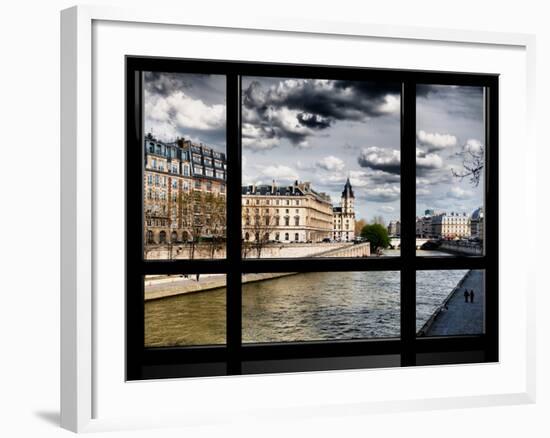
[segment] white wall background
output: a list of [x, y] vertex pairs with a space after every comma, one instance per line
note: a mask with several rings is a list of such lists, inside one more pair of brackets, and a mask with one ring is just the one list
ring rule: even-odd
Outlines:
[[[47, 2], [28, 0], [24, 2], [3, 3], [1, 15], [0, 115], [2, 163], [0, 206], [1, 283], [0, 328], [0, 435], [9, 437], [28, 436], [45, 437], [70, 434], [58, 428], [59, 380], [59, 41], [59, 10], [73, 5], [72, 1], [54, 0]], [[549, 179], [544, 160], [550, 160], [545, 134], [549, 112], [545, 99], [549, 99], [550, 57], [550, 30], [544, 2], [531, 0], [512, 2], [465, 0], [455, 3], [428, 0], [380, 2], [341, 0], [337, 2], [278, 0], [267, 2], [242, 0], [220, 1], [127, 1], [97, 1], [101, 4], [149, 7], [174, 7], [210, 10], [228, 17], [244, 14], [307, 17], [313, 19], [372, 22], [382, 24], [409, 25], [533, 33], [537, 34], [537, 124], [539, 136], [538, 167], [540, 198], [544, 200]], [[550, 326], [545, 310], [550, 308], [546, 285], [538, 281], [538, 400], [537, 405], [441, 411], [294, 420], [281, 418], [280, 422], [219, 425], [181, 430], [117, 432], [108, 436], [220, 436], [260, 436], [264, 437], [297, 436], [419, 436], [436, 433], [445, 437], [490, 436], [549, 436], [548, 414], [550, 410], [549, 349], [548, 335]], [[518, 210], [518, 233], [535, 231], [541, 241], [537, 254], [518, 254], [518, 257], [532, 257], [542, 274], [547, 268], [544, 256], [550, 239], [544, 232], [548, 208], [545, 202], [539, 202], [539, 224], [523, 223]]]

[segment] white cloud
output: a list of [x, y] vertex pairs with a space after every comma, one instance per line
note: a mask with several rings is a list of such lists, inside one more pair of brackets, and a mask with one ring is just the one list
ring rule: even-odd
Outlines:
[[428, 185], [430, 184], [430, 180], [428, 178], [418, 177], [417, 176], [416, 181], [417, 186], [420, 185]]
[[275, 138], [272, 138], [261, 135], [261, 129], [257, 126], [253, 124], [247, 123], [242, 123], [242, 146], [245, 148], [258, 151], [261, 150], [267, 150], [272, 149], [279, 144], [279, 139]]
[[152, 132], [156, 138], [162, 141], [169, 142], [174, 141], [175, 138], [181, 135], [178, 131], [175, 125], [169, 121], [148, 120], [147, 127], [148, 132]]
[[391, 213], [395, 211], [395, 208], [393, 206], [385, 205], [383, 206], [381, 206], [380, 209], [381, 210], [386, 213]]
[[475, 155], [481, 154], [480, 153], [484, 150], [483, 145], [479, 140], [475, 139], [468, 139], [464, 145], [463, 148], [465, 152], [470, 152]]
[[379, 110], [383, 113], [396, 113], [400, 111], [401, 107], [401, 100], [400, 96], [396, 95], [386, 95], [384, 99], [384, 103], [380, 104]]
[[426, 148], [428, 152], [445, 149], [451, 147], [457, 146], [457, 137], [451, 134], [431, 133], [426, 132], [423, 130], [417, 131], [417, 139], [420, 144]]
[[379, 202], [391, 202], [399, 199], [400, 195], [400, 189], [398, 185], [387, 185], [383, 186], [378, 186], [371, 189], [366, 189], [364, 198], [368, 201]]
[[344, 161], [337, 157], [331, 155], [325, 157], [320, 160], [318, 160], [316, 164], [318, 167], [328, 171], [341, 171], [344, 169], [345, 165]]
[[[365, 187], [369, 185], [368, 176], [366, 172], [361, 171], [351, 170], [350, 172], [349, 170], [349, 175], [350, 181], [353, 187], [358, 188]], [[343, 176], [342, 179], [342, 185], [345, 181], [345, 179]]]
[[269, 165], [271, 166], [264, 167], [261, 171], [261, 175], [268, 177], [270, 182], [272, 179], [278, 180], [295, 180], [299, 179], [297, 172], [293, 169], [287, 166], [281, 165]]
[[225, 105], [221, 104], [207, 105], [202, 100], [191, 98], [182, 91], [178, 91], [166, 97], [158, 97], [155, 99], [146, 99], [145, 112], [150, 120], [161, 122], [174, 121], [177, 126], [184, 129], [209, 130], [222, 128], [225, 126], [226, 110]]
[[471, 192], [465, 190], [458, 186], [454, 186], [447, 192], [447, 196], [452, 198], [461, 200], [463, 199], [467, 199], [471, 197]]
[[273, 107], [269, 107], [266, 113], [267, 120], [280, 126], [288, 133], [302, 136], [314, 134], [312, 130], [297, 122], [300, 111], [288, 109], [287, 107], [283, 107], [277, 108]]
[[443, 166], [443, 162], [442, 158], [438, 155], [434, 153], [427, 153], [417, 147], [416, 152], [416, 163], [417, 169], [424, 169], [422, 170], [431, 169], [438, 169]]
[[416, 195], [419, 196], [425, 196], [430, 194], [432, 192], [429, 189], [425, 188], [419, 188], [417, 187], [416, 191]]
[[297, 169], [302, 170], [309, 171], [313, 171], [317, 168], [314, 165], [306, 163], [301, 162], [303, 161], [298, 160], [295, 164]]

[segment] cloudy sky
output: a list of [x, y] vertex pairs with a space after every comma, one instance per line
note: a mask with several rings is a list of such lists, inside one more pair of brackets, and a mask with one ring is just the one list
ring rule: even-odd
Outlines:
[[201, 142], [217, 149], [221, 152], [225, 152], [226, 146], [226, 76], [218, 75], [144, 72], [144, 125], [145, 133], [152, 132], [159, 139], [165, 141], [174, 141], [176, 137], [190, 138], [196, 142]]
[[[329, 194], [334, 204], [338, 205], [345, 180], [349, 175], [355, 192], [357, 217], [370, 220], [375, 216], [383, 216], [386, 221], [400, 218], [399, 204], [400, 122], [400, 84], [363, 82], [253, 77], [242, 77], [242, 107], [243, 183], [290, 184], [295, 180], [310, 181], [315, 190]], [[424, 210], [471, 212], [483, 204], [482, 185], [475, 187], [466, 179], [462, 181], [453, 176], [452, 170], [461, 171], [464, 157], [468, 150], [476, 152], [483, 148], [484, 130], [483, 89], [478, 87], [419, 86], [417, 93], [417, 214], [423, 214]], [[144, 79], [145, 133], [152, 131], [158, 139], [170, 141], [180, 136], [204, 143], [225, 153], [226, 109], [225, 76], [145, 72]]]
[[399, 217], [400, 85], [362, 82], [246, 77], [242, 80], [242, 106], [243, 183], [271, 183], [273, 179], [279, 184], [289, 184], [295, 180], [310, 181], [315, 190], [328, 193], [334, 204], [338, 205], [345, 180], [349, 175], [355, 193], [357, 216], [369, 219], [376, 215], [383, 215], [387, 220]]
[[417, 214], [423, 214], [427, 208], [443, 211], [451, 211], [471, 213], [476, 208], [483, 205], [483, 181], [476, 187], [466, 178], [462, 181], [454, 176], [452, 170], [463, 172], [463, 162], [469, 151], [476, 153], [484, 150], [484, 92], [482, 87], [448, 86], [418, 86], [417, 94]]

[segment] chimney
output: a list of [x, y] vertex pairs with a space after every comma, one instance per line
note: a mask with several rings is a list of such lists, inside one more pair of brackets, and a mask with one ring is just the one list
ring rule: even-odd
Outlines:
[[272, 180], [272, 184], [271, 191], [272, 194], [275, 194], [276, 187], [275, 184], [275, 180]]

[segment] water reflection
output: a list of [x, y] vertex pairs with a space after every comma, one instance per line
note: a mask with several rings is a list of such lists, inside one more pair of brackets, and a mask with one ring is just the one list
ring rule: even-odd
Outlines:
[[301, 274], [255, 283], [251, 283], [243, 285], [243, 342], [272, 342], [351, 339], [381, 337], [399, 337], [400, 323], [400, 279], [399, 272], [326, 272]]

